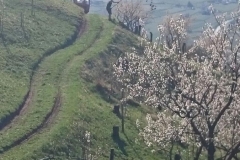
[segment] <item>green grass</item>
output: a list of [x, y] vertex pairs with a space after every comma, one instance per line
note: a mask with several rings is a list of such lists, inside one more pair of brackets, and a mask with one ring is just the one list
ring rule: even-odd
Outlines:
[[[5, 7], [3, 19], [3, 30], [1, 26], [2, 34], [0, 41], [0, 72], [1, 76], [0, 81], [0, 123], [4, 122], [4, 119], [16, 110], [22, 102], [24, 97], [28, 90], [32, 72], [37, 66], [37, 64], [41, 57], [51, 53], [50, 51], [56, 48], [59, 48], [64, 45], [68, 44], [71, 39], [76, 35], [76, 27], [81, 24], [83, 17], [83, 13], [81, 9], [68, 1], [63, 4], [64, 0], [42, 0], [34, 1], [34, 15], [31, 15], [31, 5], [29, 0], [8, 0], [4, 2]], [[21, 12], [24, 20], [23, 26], [21, 26]], [[0, 6], [2, 15], [3, 6]]]
[[[85, 34], [70, 47], [53, 54], [44, 60], [39, 70], [45, 73], [51, 73], [50, 75], [40, 74], [36, 88], [47, 94], [53, 93], [49, 97], [39, 93], [39, 99], [46, 98], [50, 99], [57, 92], [56, 88], [59, 86], [62, 97], [62, 106], [53, 126], [45, 128], [41, 133], [33, 137], [25, 143], [10, 150], [0, 157], [3, 159], [26, 159], [37, 159], [42, 158], [48, 155], [54, 155], [58, 159], [73, 159], [73, 157], [81, 157], [83, 144], [80, 138], [83, 138], [83, 131], [87, 130], [91, 132], [92, 136], [92, 144], [93, 154], [99, 146], [102, 154], [96, 159], [108, 159], [110, 148], [116, 148], [116, 155], [115, 159], [119, 160], [126, 159], [159, 159], [162, 157], [158, 154], [152, 154], [149, 149], [146, 149], [142, 142], [135, 143], [135, 138], [138, 138], [135, 122], [137, 118], [143, 118], [144, 116], [139, 108], [129, 107], [127, 111], [125, 134], [120, 133], [121, 140], [116, 142], [112, 139], [111, 134], [113, 125], [120, 125], [120, 119], [112, 113], [112, 108], [113, 104], [106, 102], [96, 89], [96, 84], [83, 78], [83, 74], [81, 70], [85, 68], [85, 63], [93, 58], [99, 59], [99, 55], [110, 51], [114, 45], [119, 42], [123, 47], [125, 35], [130, 34], [118, 28], [113, 24], [103, 19], [104, 24], [101, 33], [90, 49], [86, 50], [83, 54], [78, 54], [91, 42], [91, 38], [99, 31], [97, 25], [101, 24], [101, 20], [94, 15], [89, 17], [90, 22], [89, 31]], [[38, 82], [52, 82], [54, 87], [47, 89], [43, 87]], [[44, 102], [46, 105], [51, 106], [51, 102]], [[61, 69], [62, 71], [59, 76], [53, 76], [58, 74]], [[56, 71], [50, 68], [59, 67]], [[62, 64], [63, 60], [66, 63]]]
[[[69, 60], [76, 54], [80, 54], [82, 51], [90, 46], [98, 36], [102, 28], [101, 21], [99, 17], [93, 17], [91, 22], [93, 22], [88, 25], [92, 26], [89, 29], [90, 31], [86, 33], [82, 38], [86, 39], [85, 43], [81, 42], [77, 42], [72, 46], [63, 50], [58, 51], [53, 54], [45, 59], [40, 65], [39, 69], [35, 74], [33, 78], [33, 87], [34, 91], [33, 93], [32, 102], [29, 108], [25, 114], [19, 120], [14, 126], [7, 130], [0, 133], [3, 134], [0, 138], [1, 143], [0, 145], [0, 149], [4, 151], [4, 148], [11, 146], [15, 141], [21, 138], [26, 134], [30, 132], [34, 129], [41, 125], [44, 120], [46, 116], [51, 110], [54, 104], [54, 99], [57, 94], [62, 76], [62, 72], [66, 66]], [[73, 49], [77, 52], [72, 52]]]
[[[1, 42], [0, 66], [1, 72], [0, 84], [1, 94], [0, 119], [3, 119], [16, 110], [29, 88], [30, 79], [32, 78], [33, 93], [32, 102], [29, 109], [26, 112], [11, 128], [0, 132], [0, 150], [4, 153], [0, 155], [0, 159], [7, 160], [14, 160], [39, 159], [48, 156], [53, 156], [57, 159], [61, 160], [81, 158], [85, 145], [83, 139], [86, 130], [91, 132], [91, 148], [90, 152], [95, 155], [99, 147], [101, 154], [95, 159], [102, 160], [109, 159], [109, 153], [111, 148], [115, 148], [115, 160], [123, 160], [132, 159], [143, 160], [166, 159], [167, 153], [151, 153], [151, 148], [146, 148], [145, 144], [141, 141], [135, 141], [138, 136], [138, 131], [135, 124], [137, 118], [144, 121], [146, 112], [154, 112], [149, 109], [139, 106], [127, 106], [127, 113], [125, 121], [125, 133], [120, 133], [120, 139], [116, 140], [111, 137], [112, 128], [115, 124], [121, 126], [121, 121], [117, 116], [112, 113], [112, 106], [119, 102], [115, 99], [109, 102], [108, 97], [112, 74], [111, 65], [121, 55], [133, 46], [138, 48], [136, 37], [132, 34], [120, 28], [96, 15], [91, 15], [87, 18], [89, 22], [88, 30], [72, 45], [64, 49], [56, 51], [50, 55], [49, 50], [53, 48], [60, 49], [62, 45], [68, 41], [76, 32], [76, 26], [80, 25], [83, 18], [81, 10], [69, 3], [63, 3], [65, 0], [37, 0], [35, 6], [35, 16], [31, 16], [31, 5], [29, 0], [8, 0], [6, 3], [7, 8], [4, 26], [4, 44]], [[51, 110], [57, 95], [61, 96], [61, 107], [52, 124], [48, 125], [28, 140], [17, 146], [12, 144], [36, 128], [40, 126], [46, 116]], [[25, 17], [25, 27], [21, 29], [19, 17], [22, 11]], [[114, 98], [119, 98], [119, 88], [114, 86], [115, 93]], [[41, 57], [45, 57], [38, 67], [36, 65]]]

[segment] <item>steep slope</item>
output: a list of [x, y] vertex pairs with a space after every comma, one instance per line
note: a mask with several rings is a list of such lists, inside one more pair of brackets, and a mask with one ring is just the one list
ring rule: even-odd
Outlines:
[[[110, 101], [106, 98], [109, 93], [101, 92], [103, 87], [109, 85], [108, 79], [101, 78], [110, 75], [110, 64], [121, 54], [132, 46], [136, 45], [136, 39], [134, 35], [121, 29], [104, 18], [94, 15], [89, 15], [86, 20], [82, 13], [82, 10], [65, 0], [44, 0], [34, 1], [33, 8], [30, 0], [10, 0], [5, 2], [6, 8], [3, 26], [2, 41], [0, 60], [1, 77], [0, 80], [0, 95], [2, 98], [0, 104], [0, 159], [7, 160], [19, 160], [48, 158], [54, 157], [54, 159], [79, 159], [91, 155], [96, 156], [98, 160], [109, 158], [109, 154], [110, 148], [115, 148], [115, 159], [159, 159], [159, 153], [151, 154], [150, 150], [145, 148], [142, 142], [134, 143], [138, 132], [135, 126], [135, 120], [143, 117], [144, 109], [140, 108], [129, 107], [125, 121], [126, 125], [125, 133], [120, 133], [120, 139], [114, 139], [111, 135], [113, 125], [121, 125], [121, 119], [112, 113], [112, 107], [119, 101]], [[91, 135], [91, 143], [87, 143], [85, 135], [86, 131], [90, 131]]]
[[77, 38], [77, 29], [81, 26], [83, 19], [83, 11], [73, 4], [63, 0], [48, 0], [34, 1], [33, 5], [27, 0], [7, 0], [0, 4], [2, 19], [1, 18], [0, 61], [0, 108], [0, 130], [2, 130], [13, 118], [19, 114], [25, 103], [29, 103], [29, 99], [31, 99], [32, 93], [30, 92], [30, 88], [33, 76], [38, 67], [38, 64], [47, 56], [55, 51], [72, 43]]
[[[103, 66], [99, 64], [99, 70], [86, 68], [84, 64], [95, 63], [97, 66], [96, 60], [100, 60], [104, 61], [104, 56], [114, 57], [114, 54], [120, 54], [120, 50], [125, 47], [126, 49], [136, 42], [130, 40], [132, 35], [128, 32], [122, 30], [106, 20], [96, 15], [88, 15], [87, 29], [83, 34], [72, 46], [54, 53], [43, 61], [34, 79], [36, 79], [36, 98], [33, 102], [33, 108], [37, 112], [30, 112], [18, 123], [22, 126], [25, 122], [29, 124], [37, 117], [43, 115], [43, 110], [47, 111], [53, 106], [52, 97], [60, 95], [61, 102], [59, 100], [60, 107], [54, 119], [35, 134], [29, 137], [17, 145], [13, 146], [0, 155], [0, 159], [25, 159], [38, 159], [42, 158], [67, 159], [78, 159], [83, 158], [90, 154], [97, 157], [98, 160], [109, 158], [109, 152], [112, 147], [116, 149], [116, 160], [129, 159], [159, 159], [159, 153], [154, 154], [150, 154], [150, 150], [146, 149], [141, 141], [135, 144], [135, 138], [137, 138], [137, 130], [135, 126], [135, 122], [136, 118], [142, 118], [144, 110], [141, 108], [130, 107], [127, 112], [126, 123], [126, 130], [125, 134], [120, 133], [121, 138], [117, 140], [111, 137], [112, 129], [113, 125], [120, 125], [121, 120], [117, 116], [112, 113], [112, 108], [114, 104], [104, 100], [103, 94], [99, 94], [98, 89], [96, 86], [97, 77], [93, 74], [90, 79], [86, 79], [86, 72], [90, 73], [100, 71], [102, 72]], [[86, 143], [85, 135], [86, 131], [91, 131], [91, 144]], [[11, 132], [2, 133], [6, 135], [14, 134], [14, 131], [19, 130], [26, 127], [19, 127], [15, 126]], [[42, 111], [36, 110], [42, 105]], [[2, 144], [8, 144], [9, 139]], [[5, 136], [5, 140], [9, 136]]]
[[[30, 109], [23, 114], [16, 120], [16, 124], [12, 124], [12, 126], [5, 129], [1, 132], [2, 136], [0, 137], [2, 144], [0, 144], [2, 149], [2, 154], [6, 152], [12, 148], [12, 149], [15, 154], [10, 156], [18, 157], [23, 154], [19, 154], [13, 149], [16, 147], [23, 144], [22, 149], [24, 145], [28, 149], [30, 140], [30, 143], [39, 144], [34, 147], [31, 146], [32, 154], [33, 155], [35, 149], [42, 146], [42, 144], [48, 142], [47, 136], [54, 135], [57, 133], [62, 131], [59, 127], [65, 127], [70, 124], [62, 125], [65, 123], [64, 119], [59, 119], [55, 120], [57, 113], [61, 112], [62, 106], [61, 106], [64, 101], [64, 92], [62, 88], [65, 84], [61, 85], [62, 80], [68, 73], [67, 67], [72, 64], [72, 60], [78, 55], [84, 54], [92, 45], [93, 47], [101, 34], [102, 37], [103, 23], [98, 16], [96, 16], [91, 18], [91, 22], [87, 22], [85, 30], [80, 37], [80, 40], [76, 41], [72, 46], [65, 49], [57, 51], [50, 56], [45, 58], [41, 65], [35, 74], [33, 78], [34, 93], [32, 99], [32, 103]], [[21, 149], [22, 152], [30, 151], [29, 149], [23, 150]], [[71, 117], [71, 114], [67, 113], [62, 114], [66, 114]], [[67, 107], [64, 112], [68, 111]], [[58, 129], [57, 132], [53, 129]], [[43, 136], [40, 140], [40, 136]], [[56, 123], [56, 126], [53, 125]], [[16, 133], [15, 131], [19, 131]], [[39, 139], [41, 143], [39, 143]], [[2, 158], [5, 159], [6, 157]]]

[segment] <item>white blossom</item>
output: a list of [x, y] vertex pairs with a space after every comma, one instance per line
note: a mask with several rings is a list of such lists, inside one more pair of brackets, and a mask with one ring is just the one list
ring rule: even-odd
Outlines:
[[[172, 140], [188, 144], [194, 143], [197, 147], [202, 147], [207, 151], [211, 147], [220, 150], [226, 154], [226, 159], [231, 158], [232, 154], [240, 151], [237, 147], [240, 147], [240, 90], [239, 86], [240, 82], [240, 54], [239, 52], [240, 44], [238, 32], [240, 28], [239, 24], [234, 25], [230, 28], [225, 25], [226, 15], [216, 17], [220, 25], [217, 33], [209, 23], [204, 26], [204, 31], [199, 39], [195, 40], [193, 45], [188, 49], [183, 47], [187, 37], [187, 20], [181, 16], [177, 18], [169, 17], [164, 25], [158, 25], [159, 36], [154, 44], [148, 43], [142, 55], [136, 50], [130, 53], [126, 53], [124, 57], [119, 58], [119, 64], [114, 66], [116, 79], [128, 90], [128, 98], [132, 98], [154, 107], [162, 107], [163, 111], [158, 113], [156, 118], [149, 114], [146, 117], [147, 125], [139, 132], [148, 146], [157, 145], [165, 149]], [[141, 129], [139, 119], [135, 124]], [[208, 159], [211, 159], [211, 153], [208, 153]], [[213, 6], [210, 7], [213, 12]]]

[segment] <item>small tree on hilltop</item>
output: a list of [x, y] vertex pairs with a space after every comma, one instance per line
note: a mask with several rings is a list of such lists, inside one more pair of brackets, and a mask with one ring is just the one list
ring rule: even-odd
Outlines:
[[[128, 91], [128, 98], [132, 99], [136, 99], [154, 107], [162, 108], [161, 112], [157, 113], [157, 117], [153, 118], [150, 114], [146, 116], [147, 121], [147, 125], [142, 129], [140, 134], [148, 145], [156, 144], [163, 148], [167, 148], [167, 145], [173, 142], [180, 142], [194, 147], [194, 160], [197, 160], [201, 156], [207, 155], [207, 160], [212, 160], [219, 158], [227, 160], [233, 159], [240, 159], [235, 155], [240, 152], [240, 58], [240, 37], [239, 33], [240, 25], [237, 20], [235, 24], [230, 27], [226, 25], [224, 16], [216, 17], [221, 28], [216, 32], [210, 24], [205, 24], [205, 30], [200, 38], [194, 41], [194, 45], [188, 50], [182, 49], [184, 42], [187, 37], [186, 26], [186, 21], [181, 15], [178, 19], [170, 17], [168, 25], [159, 25], [158, 28], [160, 35], [157, 42], [153, 44], [149, 42], [143, 54], [138, 54], [136, 51], [131, 53], [126, 53], [125, 57], [119, 59], [119, 64], [114, 66], [116, 76], [118, 81], [124, 85]], [[170, 41], [167, 40], [167, 36], [171, 37]], [[216, 154], [217, 151], [222, 154]]]
[[127, 28], [131, 30], [133, 30], [135, 25], [133, 24], [139, 23], [139, 19], [144, 20], [148, 18], [149, 16], [149, 11], [146, 10], [143, 5], [142, 0], [121, 0], [119, 4], [117, 6], [116, 4], [115, 10], [114, 12], [117, 19], [120, 23], [122, 23], [126, 24]]

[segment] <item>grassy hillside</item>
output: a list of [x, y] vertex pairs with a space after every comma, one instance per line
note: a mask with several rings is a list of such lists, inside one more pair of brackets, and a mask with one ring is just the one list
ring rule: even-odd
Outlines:
[[[167, 153], [162, 151], [153, 152], [138, 138], [138, 131], [135, 124], [137, 118], [144, 121], [146, 112], [150, 113], [154, 111], [141, 106], [134, 102], [128, 103], [126, 107], [125, 118], [125, 130], [123, 134], [120, 127], [120, 138], [112, 137], [112, 130], [113, 126], [121, 126], [121, 118], [113, 113], [113, 106], [119, 103], [120, 92], [119, 88], [112, 78], [112, 65], [120, 55], [134, 47], [139, 48], [136, 36], [97, 15], [83, 16], [82, 10], [66, 0], [34, 0], [33, 8], [30, 0], [9, 0], [4, 3], [5, 8], [4, 12], [0, 12], [3, 17], [2, 21], [3, 29], [0, 25], [1, 36], [0, 51], [0, 97], [0, 160], [9, 160], [54, 159], [62, 160], [89, 159], [90, 154], [95, 160], [104, 160], [109, 159], [110, 149], [115, 148], [115, 160], [152, 160], [167, 159]], [[189, 158], [188, 151], [183, 149], [184, 156]], [[90, 132], [90, 141], [86, 136], [86, 132]], [[178, 148], [174, 147], [174, 154]]]
[[75, 39], [77, 35], [77, 29], [81, 25], [83, 18], [82, 10], [73, 4], [64, 0], [34, 0], [33, 8], [30, 0], [5, 0], [3, 4], [0, 5], [1, 23], [0, 31], [1, 35], [0, 42], [0, 98], [0, 129], [19, 112], [17, 110], [23, 106], [24, 96], [26, 96], [30, 87], [31, 78], [34, 74], [40, 61], [45, 57], [54, 51], [67, 45]]
[[[149, 149], [146, 149], [142, 142], [134, 143], [137, 136], [137, 130], [135, 124], [136, 118], [143, 118], [144, 109], [139, 107], [129, 107], [127, 111], [125, 134], [120, 133], [120, 139], [114, 139], [111, 135], [113, 125], [121, 125], [121, 121], [117, 116], [112, 113], [112, 106], [118, 102], [105, 100], [104, 94], [100, 94], [97, 83], [96, 72], [104, 70], [103, 64], [105, 56], [113, 57], [122, 53], [124, 48], [127, 50], [130, 45], [136, 42], [130, 34], [104, 19], [96, 15], [89, 15], [88, 20], [87, 29], [79, 39], [72, 45], [62, 50], [57, 51], [43, 60], [39, 68], [33, 77], [34, 89], [33, 100], [30, 106], [33, 106], [16, 123], [17, 125], [1, 132], [2, 136], [1, 141], [2, 154], [0, 154], [0, 159], [34, 159], [38, 159], [46, 157], [53, 157], [56, 159], [69, 159], [82, 158], [84, 151], [96, 156], [98, 155], [96, 159], [101, 160], [109, 159], [109, 153], [111, 148], [115, 148], [116, 152], [115, 160], [130, 159], [158, 159], [162, 157], [158, 153], [152, 154]], [[13, 143], [39, 124], [45, 115], [54, 107], [57, 106], [53, 116], [34, 133], [18, 143]], [[91, 142], [89, 145], [84, 139], [85, 131], [91, 131]], [[99, 70], [92, 70], [87, 66], [92, 63], [98, 66], [97, 59], [99, 60]], [[90, 150], [85, 148], [90, 145]], [[89, 71], [89, 75], [84, 71]], [[56, 100], [53, 101], [54, 96]]]
[[[137, 41], [135, 36], [103, 18], [96, 15], [83, 16], [82, 10], [66, 0], [34, 0], [33, 7], [30, 0], [7, 0], [0, 8], [3, 19], [2, 20], [0, 51], [0, 69], [1, 74], [0, 83], [0, 159], [7, 160], [13, 160], [40, 159], [46, 157], [53, 157], [61, 160], [83, 158], [90, 154], [101, 160], [109, 159], [110, 148], [115, 148], [115, 160], [132, 159], [161, 159], [162, 155], [158, 153], [152, 153], [141, 141], [135, 142], [139, 135], [135, 125], [136, 118], [143, 119], [146, 110], [139, 106], [128, 106], [126, 111], [125, 128], [125, 133], [120, 133], [120, 139], [112, 138], [112, 127], [116, 125], [121, 126], [121, 119], [112, 112], [113, 105], [118, 104], [117, 95], [110, 95], [116, 99], [109, 100], [109, 87], [111, 83], [111, 65], [119, 55], [128, 50], [133, 46], [137, 46]], [[85, 132], [90, 130], [91, 136], [90, 143], [86, 141]], [[4, 12], [1, 10], [5, 7]]]

